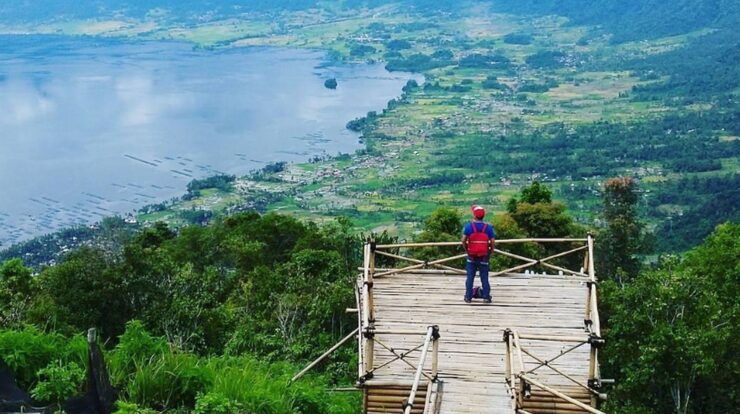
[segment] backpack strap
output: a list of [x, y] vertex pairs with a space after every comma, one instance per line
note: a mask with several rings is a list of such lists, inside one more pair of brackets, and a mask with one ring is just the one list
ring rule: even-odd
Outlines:
[[474, 221], [471, 221], [470, 224], [472, 229], [472, 233], [474, 234], [479, 232], [476, 226]]
[[482, 233], [486, 233], [486, 232], [488, 225], [487, 223], [483, 223], [484, 225], [481, 231]]

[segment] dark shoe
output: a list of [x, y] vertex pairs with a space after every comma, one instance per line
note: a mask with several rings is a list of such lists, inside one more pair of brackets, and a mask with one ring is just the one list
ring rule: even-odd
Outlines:
[[464, 298], [465, 303], [471, 303], [471, 299], [467, 297]]
[[492, 303], [492, 298], [490, 297], [485, 299], [484, 298], [484, 302], [488, 304]]

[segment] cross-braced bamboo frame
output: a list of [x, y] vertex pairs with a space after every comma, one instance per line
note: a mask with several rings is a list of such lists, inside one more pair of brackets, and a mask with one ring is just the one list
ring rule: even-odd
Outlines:
[[[506, 348], [505, 358], [506, 384], [512, 399], [512, 413], [529, 414], [524, 408], [526, 400], [530, 398], [532, 386], [542, 390], [565, 403], [571, 404], [585, 411], [596, 414], [605, 414], [594, 407], [596, 399], [605, 398], [595, 387], [599, 386], [590, 379], [587, 384], [564, 372], [555, 366], [554, 361], [588, 343], [593, 347], [598, 347], [604, 342], [592, 335], [585, 338], [577, 337], [565, 337], [534, 335], [521, 335], [516, 331], [507, 329], [504, 333], [504, 341]], [[559, 390], [553, 386], [549, 386], [537, 380], [534, 376], [535, 372], [544, 366], [586, 391], [591, 396], [592, 402], [588, 405], [568, 395], [567, 391]], [[539, 357], [521, 344], [521, 339], [529, 339], [541, 341], [555, 341], [569, 344], [568, 348], [557, 355], [549, 359]], [[525, 369], [523, 353], [538, 362], [535, 366], [529, 369]]]

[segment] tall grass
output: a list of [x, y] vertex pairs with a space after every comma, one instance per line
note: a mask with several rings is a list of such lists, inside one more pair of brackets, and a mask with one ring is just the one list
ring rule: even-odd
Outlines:
[[0, 357], [9, 367], [14, 374], [18, 385], [26, 390], [32, 389], [38, 382], [38, 372], [53, 362], [60, 361], [65, 364], [74, 363], [82, 367], [87, 367], [87, 344], [85, 339], [81, 336], [68, 339], [58, 334], [47, 334], [36, 328], [30, 326], [19, 330], [0, 330]]
[[[130, 322], [115, 348], [105, 352], [113, 384], [120, 390], [119, 413], [148, 413], [152, 411], [174, 413], [216, 414], [223, 411], [232, 414], [270, 414], [317, 413], [338, 414], [359, 412], [359, 395], [327, 392], [329, 382], [322, 376], [310, 375], [291, 385], [288, 380], [300, 367], [284, 362], [269, 363], [248, 355], [232, 356], [201, 356], [171, 348], [163, 338], [151, 336], [139, 322]], [[23, 388], [29, 390], [37, 384], [39, 372], [51, 362], [74, 363], [84, 368], [87, 362], [85, 338], [81, 335], [71, 338], [45, 333], [34, 328], [26, 328], [19, 331], [0, 331], [0, 356], [6, 361]]]

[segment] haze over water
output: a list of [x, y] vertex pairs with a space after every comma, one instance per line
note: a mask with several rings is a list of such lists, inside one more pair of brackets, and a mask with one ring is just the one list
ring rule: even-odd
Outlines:
[[[278, 160], [301, 161], [322, 153], [334, 154], [352, 152], [360, 147], [357, 136], [344, 128], [347, 121], [373, 110], [381, 110], [413, 75], [387, 72], [381, 65], [322, 66], [325, 57], [322, 52], [290, 49], [260, 49], [194, 50], [190, 44], [167, 42], [142, 42], [42, 36], [0, 36], [0, 249], [14, 242], [79, 223], [90, 223], [110, 214], [124, 214], [146, 205], [183, 194], [189, 180], [221, 172], [239, 175]], [[340, 84], [336, 90], [325, 89], [323, 80], [335, 76]]]

